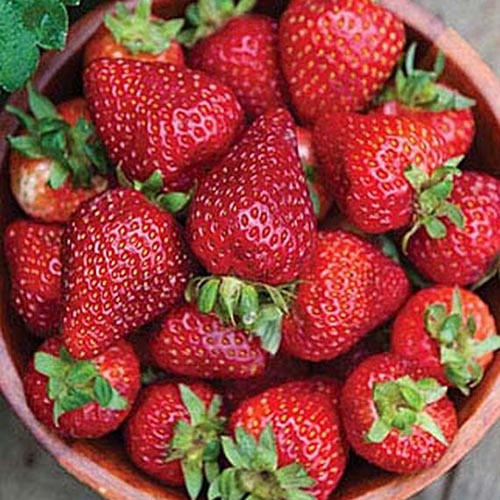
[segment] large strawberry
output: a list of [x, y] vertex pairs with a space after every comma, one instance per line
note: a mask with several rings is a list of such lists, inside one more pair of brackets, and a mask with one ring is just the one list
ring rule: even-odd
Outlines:
[[343, 387], [341, 397], [341, 410], [346, 437], [356, 453], [377, 466], [390, 471], [400, 473], [413, 473], [432, 466], [439, 461], [450, 445], [457, 431], [457, 415], [452, 403], [446, 396], [446, 387], [441, 386], [435, 379], [425, 377], [419, 369], [410, 362], [394, 354], [387, 353], [374, 356], [364, 361], [350, 376]]
[[166, 188], [170, 190], [187, 190], [203, 175], [208, 166], [225, 153], [241, 131], [243, 116], [241, 108], [231, 90], [207, 75], [170, 64], [153, 63], [121, 59], [102, 59], [92, 62], [84, 72], [85, 91], [97, 129], [113, 162], [119, 164], [129, 179], [145, 181], [157, 170], [161, 172]]
[[300, 358], [315, 361], [332, 359], [348, 351], [362, 338], [396, 312], [405, 301], [409, 293], [409, 283], [402, 268], [386, 256], [372, 244], [350, 233], [342, 231], [320, 232], [314, 253], [301, 274], [295, 301], [289, 315], [285, 317], [283, 324], [283, 344], [285, 351]]
[[172, 307], [181, 297], [194, 266], [183, 239], [182, 230], [170, 214], [149, 201], [141, 192], [126, 188], [115, 188], [83, 205], [75, 214], [64, 232], [62, 257], [63, 265], [63, 299], [64, 311], [62, 332], [66, 346], [75, 358], [90, 358], [101, 352], [113, 343]]
[[52, 336], [38, 349], [28, 367], [23, 379], [24, 388], [27, 401], [36, 418], [49, 428], [64, 436], [75, 438], [97, 438], [114, 431], [123, 422], [130, 412], [140, 387], [140, 372], [138, 359], [131, 345], [125, 341], [121, 341], [97, 357], [87, 361], [76, 360], [69, 355], [60, 338]]
[[16, 220], [6, 228], [4, 236], [4, 247], [11, 280], [11, 301], [14, 308], [24, 321], [30, 330], [39, 335], [48, 335], [55, 332], [59, 326], [61, 317], [61, 240], [63, 228], [55, 224], [47, 225], [25, 220]]
[[279, 62], [277, 22], [269, 17], [247, 13], [255, 6], [256, 0], [240, 0], [236, 6], [232, 0], [225, 2], [215, 2], [211, 0], [199, 0], [187, 7], [186, 16], [193, 26], [182, 33], [181, 37], [184, 43], [192, 48], [190, 59], [190, 65], [215, 77], [234, 91], [249, 117], [255, 117], [270, 109], [284, 106], [285, 102], [284, 82]]
[[436, 286], [422, 290], [412, 297], [397, 315], [393, 325], [391, 337], [391, 350], [404, 358], [414, 361], [430, 375], [441, 383], [458, 387], [464, 394], [468, 394], [470, 389], [481, 382], [485, 368], [493, 361], [492, 351], [500, 348], [500, 337], [497, 335], [495, 321], [487, 305], [475, 294], [467, 290], [445, 286]]
[[381, 88], [390, 75], [403, 49], [405, 39], [404, 26], [392, 13], [371, 0], [292, 0], [280, 21], [280, 48], [283, 70], [288, 83], [293, 103], [302, 120], [306, 122], [315, 122], [321, 115], [334, 111], [358, 111], [365, 107]]

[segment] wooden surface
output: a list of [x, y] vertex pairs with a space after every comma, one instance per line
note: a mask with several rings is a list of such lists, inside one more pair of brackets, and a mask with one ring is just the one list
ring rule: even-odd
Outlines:
[[[43, 500], [62, 499], [98, 499], [97, 495], [79, 484], [56, 466], [52, 460], [35, 444], [34, 440], [24, 431], [2, 401], [0, 407], [0, 445], [3, 451], [0, 457], [0, 500], [25, 500], [36, 498]], [[500, 498], [500, 479], [496, 477], [500, 458], [500, 425], [497, 425], [477, 449], [472, 452], [452, 473], [423, 493], [415, 497], [415, 500], [456, 500], [460, 499], [493, 500]], [[499, 29], [500, 25], [500, 1], [496, 0], [422, 0], [421, 3], [448, 16], [457, 16], [449, 19], [471, 42], [487, 57], [491, 57], [490, 61], [493, 67], [500, 71], [500, 56], [497, 52], [500, 41]]]

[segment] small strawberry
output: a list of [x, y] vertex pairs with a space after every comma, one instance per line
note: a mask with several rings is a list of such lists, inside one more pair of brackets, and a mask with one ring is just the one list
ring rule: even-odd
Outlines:
[[202, 313], [193, 305], [188, 304], [179, 306], [168, 313], [160, 329], [153, 338], [150, 344], [151, 353], [156, 365], [165, 370], [178, 375], [202, 378], [209, 378], [228, 379], [254, 377], [261, 374], [265, 369], [268, 355], [261, 347], [259, 339], [233, 327], [223, 325], [217, 316], [213, 314], [206, 315]]
[[477, 386], [482, 379], [484, 370], [493, 360], [492, 350], [500, 349], [500, 336], [497, 335], [495, 321], [487, 305], [476, 295], [468, 290], [444, 286], [436, 286], [422, 290], [412, 297], [399, 313], [394, 321], [391, 338], [391, 350], [404, 358], [417, 362], [421, 368], [441, 383], [458, 387], [467, 396], [471, 388]]
[[140, 192], [126, 188], [117, 188], [107, 192], [84, 205], [75, 213], [64, 233], [62, 254], [63, 270], [63, 302], [64, 310], [62, 332], [67, 349], [76, 358], [83, 359], [95, 356], [124, 336], [168, 310], [180, 300], [187, 282], [195, 268], [183, 238], [182, 230], [170, 214], [153, 204]]
[[362, 110], [378, 92], [389, 77], [402, 52], [405, 40], [404, 24], [392, 13], [371, 0], [292, 0], [280, 21], [280, 48], [283, 70], [288, 83], [293, 103], [301, 119], [307, 123], [314, 123], [320, 116], [333, 111], [349, 112]]
[[98, 59], [85, 68], [84, 85], [91, 113], [111, 160], [122, 167], [125, 176], [132, 180], [146, 181], [157, 169], [161, 172], [166, 188], [170, 190], [187, 190], [202, 176], [208, 167], [225, 153], [241, 131], [244, 113], [231, 90], [205, 74], [167, 64], [118, 59]]
[[240, 0], [236, 6], [233, 0], [218, 3], [211, 0], [199, 0], [187, 7], [186, 16], [193, 27], [188, 29], [181, 34], [181, 38], [186, 45], [191, 48], [190, 66], [213, 76], [232, 89], [250, 118], [257, 116], [268, 110], [285, 106], [285, 85], [279, 62], [277, 22], [269, 17], [247, 13], [255, 6], [256, 0]]
[[286, 352], [302, 359], [317, 361], [332, 359], [348, 351], [360, 340], [372, 330], [392, 316], [405, 301], [409, 293], [409, 283], [402, 268], [386, 256], [372, 244], [352, 234], [343, 231], [319, 232], [317, 244], [313, 255], [301, 274], [295, 300], [289, 315], [285, 317], [283, 324], [283, 346]]
[[51, 337], [38, 349], [28, 367], [23, 379], [24, 388], [27, 401], [36, 418], [46, 426], [63, 436], [74, 438], [97, 438], [116, 430], [128, 415], [140, 388], [140, 372], [138, 360], [131, 345], [123, 340], [97, 357], [87, 361], [78, 361], [71, 357], [59, 337]]
[[197, 498], [201, 491], [204, 474], [210, 482], [219, 474], [218, 457], [220, 447], [219, 437], [223, 430], [224, 422], [220, 415], [222, 400], [210, 386], [199, 382], [195, 382], [185, 385], [168, 382], [163, 382], [151, 385], [144, 389], [125, 427], [125, 438], [128, 454], [136, 466], [164, 483], [175, 486], [185, 485], [191, 499]]
[[61, 303], [61, 261], [60, 257], [63, 228], [54, 224], [46, 225], [24, 220], [18, 220], [8, 225], [4, 235], [4, 247], [11, 280], [11, 302], [15, 310], [21, 317], [32, 332], [38, 335], [46, 336], [55, 332], [59, 326], [62, 312]]
[[47, 222], [66, 222], [81, 203], [104, 191], [108, 187], [107, 172], [107, 161], [102, 144], [96, 140], [86, 103], [83, 99], [78, 98], [67, 101], [55, 106], [29, 83], [27, 87], [29, 104], [33, 117], [17, 108], [8, 105], [6, 109], [17, 117], [25, 129], [20, 135], [8, 137], [12, 150], [9, 162], [11, 189], [14, 196], [24, 212], [37, 219]]
[[439, 461], [446, 451], [457, 432], [457, 415], [452, 403], [446, 396], [446, 387], [441, 386], [435, 379], [425, 377], [413, 364], [394, 354], [387, 353], [374, 356], [364, 361], [348, 378], [342, 390], [341, 399], [341, 411], [348, 440], [355, 452], [370, 462], [386, 470], [402, 474], [413, 473], [430, 467]]
[[433, 282], [452, 285], [466, 286], [482, 280], [490, 271], [500, 253], [500, 180], [480, 172], [465, 172], [455, 180], [449, 201], [461, 211], [462, 224], [456, 225], [445, 219], [437, 220], [440, 238], [431, 238], [422, 227], [408, 241], [408, 257], [418, 270]]
[[400, 64], [397, 71], [394, 84], [386, 88], [376, 99], [377, 106], [373, 112], [394, 116], [404, 116], [421, 121], [427, 125], [436, 129], [444, 138], [445, 159], [467, 154], [471, 146], [475, 132], [474, 118], [471, 107], [475, 105], [475, 101], [462, 95], [457, 91], [437, 82], [443, 72], [445, 63], [443, 53], [439, 53], [432, 71], [426, 71], [415, 68], [415, 60], [417, 44], [415, 43], [409, 47], [404, 64]]
[[184, 19], [163, 20], [151, 14], [152, 0], [139, 0], [134, 11], [130, 11], [125, 4], [121, 3], [116, 4], [114, 13], [109, 13], [104, 16], [104, 21], [97, 31], [87, 43], [84, 52], [84, 66], [88, 66], [93, 60], [101, 58], [126, 59], [131, 59], [149, 62], [171, 63], [181, 67], [185, 65], [182, 47], [175, 39], [184, 25]]

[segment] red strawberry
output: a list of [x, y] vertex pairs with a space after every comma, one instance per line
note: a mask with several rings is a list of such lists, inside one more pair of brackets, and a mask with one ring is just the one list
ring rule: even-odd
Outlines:
[[301, 275], [296, 298], [289, 315], [285, 317], [283, 325], [283, 343], [285, 351], [300, 358], [315, 361], [332, 359], [348, 351], [362, 338], [396, 312], [406, 299], [409, 293], [409, 283], [402, 269], [372, 244], [352, 234], [342, 231], [320, 232], [314, 253]]
[[17, 220], [6, 228], [4, 238], [4, 247], [11, 278], [11, 301], [14, 308], [32, 332], [39, 335], [48, 335], [54, 333], [59, 326], [61, 317], [61, 263], [60, 256], [63, 228], [57, 225], [45, 225], [34, 222], [22, 220]]
[[63, 297], [64, 311], [62, 332], [66, 346], [73, 356], [80, 359], [93, 357], [124, 336], [168, 310], [181, 299], [187, 281], [194, 270], [194, 266], [183, 239], [181, 229], [171, 215], [148, 201], [142, 193], [126, 188], [115, 188], [82, 206], [70, 221], [63, 238]]
[[265, 369], [268, 355], [261, 347], [259, 339], [233, 327], [223, 325], [215, 314], [206, 315], [200, 312], [194, 305], [186, 304], [171, 310], [167, 315], [160, 329], [153, 338], [150, 344], [151, 353], [155, 363], [161, 368], [175, 374], [201, 378], [217, 378], [228, 379], [253, 377], [261, 374]]
[[412, 297], [399, 313], [394, 321], [391, 339], [391, 347], [392, 351], [407, 359], [417, 362], [429, 375], [435, 378], [442, 384], [456, 386], [465, 394], [469, 394], [469, 388], [479, 385], [485, 369], [493, 359], [492, 351], [500, 348], [500, 338], [496, 333], [495, 321], [487, 305], [476, 295], [468, 290], [444, 286], [436, 286], [422, 290]]
[[181, 67], [185, 65], [183, 52], [182, 48], [175, 38], [184, 25], [183, 19], [172, 19], [167, 21], [151, 15], [152, 0], [139, 0], [134, 11], [130, 11], [124, 3], [117, 3], [115, 7], [115, 13], [105, 15], [103, 24], [86, 44], [84, 54], [84, 66], [88, 66], [93, 60], [105, 57], [117, 59], [123, 58], [154, 62], [171, 63]]
[[178, 385], [172, 382], [163, 382], [151, 385], [144, 389], [126, 425], [125, 432], [126, 445], [129, 456], [137, 467], [161, 481], [174, 486], [186, 485], [189, 494], [192, 499], [197, 498], [201, 490], [204, 471], [210, 481], [218, 472], [218, 448], [219, 436], [223, 429], [223, 420], [220, 416], [221, 399], [210, 386], [199, 382], [194, 382], [187, 385]]
[[365, 107], [381, 88], [390, 75], [403, 49], [405, 40], [404, 25], [389, 11], [371, 0], [292, 0], [280, 21], [280, 49], [284, 74], [288, 82], [293, 103], [303, 122], [314, 123], [320, 116], [333, 111], [358, 111]]
[[425, 377], [413, 364], [394, 354], [380, 354], [367, 359], [350, 375], [343, 388], [341, 396], [341, 410], [347, 438], [355, 452], [370, 462], [386, 470], [399, 473], [413, 473], [432, 466], [441, 459], [457, 432], [457, 415], [452, 403], [446, 396], [446, 388], [441, 386], [435, 379]]
[[376, 101], [379, 105], [374, 111], [378, 113], [394, 116], [405, 116], [422, 122], [438, 131], [444, 139], [445, 155], [446, 159], [466, 154], [470, 149], [475, 133], [474, 117], [471, 108], [476, 101], [460, 95], [457, 91], [437, 82], [444, 69], [444, 56], [439, 52], [433, 71], [426, 71], [415, 68], [416, 42], [408, 50], [404, 67], [401, 63], [397, 72], [395, 84], [387, 87], [381, 95], [377, 97]]
[[8, 105], [6, 109], [17, 116], [25, 129], [19, 136], [10, 136], [9, 140], [12, 150], [9, 162], [11, 190], [22, 209], [30, 216], [46, 222], [66, 222], [80, 204], [107, 189], [108, 181], [104, 176], [107, 171], [107, 162], [102, 145], [96, 140], [86, 103], [82, 98], [75, 98], [55, 106], [45, 97], [36, 91], [32, 85], [27, 84], [28, 98], [33, 117], [18, 109]]
[[79, 361], [72, 358], [66, 350], [60, 338], [52, 337], [46, 341], [35, 354], [27, 369], [23, 381], [27, 401], [36, 418], [46, 426], [63, 436], [75, 438], [97, 438], [109, 433], [118, 428], [128, 415], [134, 402], [140, 387], [140, 372], [138, 360], [131, 345], [127, 342], [121, 341], [97, 357], [87, 361]]
[[458, 208], [462, 215], [462, 223], [458, 226], [445, 219], [438, 222], [442, 225], [439, 239], [432, 239], [422, 227], [410, 238], [408, 246], [408, 256], [417, 269], [434, 282], [444, 284], [466, 286], [481, 280], [490, 270], [500, 252], [500, 180], [479, 172], [465, 172], [455, 180], [449, 201]]
[[341, 388], [342, 386], [338, 380], [324, 375], [318, 375], [310, 377], [296, 380], [281, 385], [284, 391], [303, 391], [322, 394], [326, 396], [336, 410], [339, 409]]
[[169, 64], [153, 63], [129, 60], [98, 59], [89, 65], [84, 74], [85, 91], [97, 129], [113, 162], [120, 165], [128, 179], [146, 181], [157, 169], [161, 172], [165, 186], [169, 189], [187, 190], [204, 173], [208, 166], [227, 151], [240, 132], [243, 121], [243, 113], [233, 93], [226, 87], [207, 75]]
[[187, 8], [186, 15], [194, 27], [183, 32], [185, 44], [192, 48], [190, 59], [191, 67], [208, 73], [233, 90], [249, 117], [252, 118], [272, 109], [285, 106], [285, 85], [279, 62], [278, 43], [278, 26], [276, 21], [266, 16], [247, 14], [253, 7], [254, 1], [241, 1], [235, 7], [233, 2], [222, 4], [200, 0]]
[[[273, 487], [278, 491], [268, 498], [298, 498], [297, 488], [302, 493], [300, 498], [326, 500], [337, 485], [345, 469], [347, 453], [336, 409], [327, 395], [317, 392], [312, 392], [308, 387], [301, 385], [294, 387], [287, 384], [266, 391], [245, 401], [231, 416], [230, 427], [236, 438], [236, 442], [224, 437], [222, 442], [225, 453], [231, 464], [211, 486], [208, 498], [220, 497], [224, 500], [231, 498], [222, 486], [228, 476], [235, 474], [235, 486], [253, 495]], [[230, 452], [236, 449], [245, 460], [236, 460], [237, 454]], [[262, 460], [255, 459], [262, 456]]]

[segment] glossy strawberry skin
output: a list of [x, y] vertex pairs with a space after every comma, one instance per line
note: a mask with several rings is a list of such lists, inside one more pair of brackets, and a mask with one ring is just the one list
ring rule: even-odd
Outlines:
[[[394, 354], [384, 353], [372, 357], [364, 361], [350, 376], [343, 387], [341, 397], [341, 415], [347, 438], [354, 451], [370, 462], [386, 470], [403, 474], [415, 472], [430, 467], [440, 460], [448, 447], [419, 427], [414, 427], [412, 436], [406, 436], [394, 428], [382, 443], [369, 443], [364, 436], [370, 429], [377, 415], [372, 393], [373, 387], [376, 383], [391, 381], [409, 374], [415, 381], [424, 378], [423, 373], [413, 364]], [[445, 396], [438, 401], [427, 406], [425, 410], [437, 423], [448, 443], [452, 441], [457, 431], [457, 415], [451, 401]]]
[[66, 229], [63, 239], [63, 299], [64, 311], [62, 332], [65, 343], [72, 356], [78, 359], [93, 357], [124, 336], [168, 310], [181, 299], [185, 286], [195, 269], [194, 265], [184, 241], [181, 229], [171, 215], [151, 203], [139, 192], [125, 188], [117, 188], [103, 194], [80, 208]]
[[321, 115], [334, 111], [358, 111], [365, 107], [381, 88], [391, 73], [403, 49], [405, 37], [403, 23], [390, 12], [370, 0], [340, 0], [333, 2], [326, 0], [292, 0], [280, 21], [280, 48], [283, 70], [288, 83], [293, 103], [301, 119], [307, 123], [314, 123]]
[[229, 426], [233, 434], [236, 427], [241, 427], [258, 439], [265, 426], [270, 424], [274, 432], [278, 457], [278, 468], [298, 461], [316, 482], [315, 486], [308, 490], [317, 500], [326, 500], [337, 485], [344, 471], [346, 465], [347, 453], [337, 412], [327, 395], [320, 393], [311, 393], [310, 388], [302, 385], [294, 387], [286, 384], [268, 390], [243, 402], [231, 416]]
[[339, 207], [358, 228], [367, 233], [381, 233], [405, 227], [412, 221], [413, 213], [414, 191], [404, 176], [404, 172], [412, 163], [426, 174], [430, 174], [443, 165], [446, 160], [443, 155], [443, 140], [434, 130], [419, 122], [403, 118], [374, 115], [367, 116], [348, 114], [333, 113], [318, 120], [314, 130], [314, 147]]
[[[125, 427], [125, 439], [128, 455], [137, 467], [161, 481], [174, 486], [184, 486], [184, 479], [179, 460], [166, 462], [168, 445], [173, 437], [176, 423], [180, 420], [191, 421], [188, 412], [181, 400], [177, 383], [169, 382], [161, 382], [149, 386], [143, 390]], [[185, 384], [208, 406], [215, 394], [212, 388], [206, 384], [199, 382]]]
[[61, 239], [63, 232], [63, 227], [53, 224], [47, 225], [25, 220], [16, 220], [6, 228], [4, 238], [4, 247], [11, 279], [11, 301], [14, 308], [24, 321], [30, 330], [37, 335], [46, 336], [55, 332], [59, 326], [62, 312], [61, 303]]
[[179, 375], [201, 378], [233, 379], [253, 377], [261, 374], [265, 369], [268, 357], [260, 344], [260, 339], [234, 327], [223, 325], [215, 314], [202, 314], [194, 305], [186, 304], [169, 311], [160, 329], [149, 344], [152, 356], [158, 366], [167, 371]]
[[464, 172], [461, 176], [455, 179], [450, 201], [461, 209], [465, 220], [464, 230], [456, 227], [445, 218], [442, 222], [446, 225], [447, 233], [443, 239], [431, 239], [423, 230], [419, 230], [410, 240], [407, 255], [420, 272], [435, 283], [453, 285], [466, 286], [475, 283], [487, 274], [500, 251], [500, 181], [488, 175], [478, 172]]
[[243, 112], [232, 91], [207, 75], [170, 64], [152, 63], [120, 59], [99, 59], [89, 65], [84, 74], [85, 91], [94, 121], [112, 162], [120, 164], [127, 178], [145, 181], [156, 170], [160, 170], [167, 190], [185, 190], [191, 188], [195, 180], [199, 179], [210, 165], [223, 155], [238, 136], [243, 125]]
[[285, 86], [279, 63], [277, 25], [276, 21], [264, 16], [256, 15], [244, 15], [232, 19], [216, 32], [196, 43], [192, 50], [190, 58], [190, 66], [213, 76], [233, 90], [245, 111], [250, 118], [258, 116], [268, 110], [285, 106]]
[[[80, 408], [64, 413], [59, 419], [57, 428], [53, 421], [53, 410], [54, 402], [48, 398], [48, 377], [35, 370], [33, 361], [30, 362], [24, 375], [23, 382], [26, 398], [29, 406], [37, 419], [47, 427], [63, 436], [78, 439], [98, 438], [116, 430], [129, 414], [140, 388], [140, 369], [138, 360], [131, 345], [125, 341], [121, 341], [91, 361], [97, 367], [99, 372], [128, 402], [128, 407], [123, 410], [114, 410], [103, 408], [96, 402], [91, 402]], [[63, 344], [59, 337], [53, 337], [45, 341], [37, 352], [44, 352], [58, 357]]]
[[283, 325], [283, 345], [286, 352], [302, 359], [320, 361], [332, 359], [345, 353], [372, 330], [392, 316], [404, 302], [409, 294], [410, 286], [403, 270], [370, 243], [350, 233], [343, 231], [319, 232], [316, 248], [309, 262], [300, 276], [296, 300], [289, 315], [285, 317]]
[[220, 163], [201, 182], [191, 203], [187, 226], [187, 237], [193, 251], [205, 268], [212, 274], [237, 276], [246, 279], [274, 285], [290, 282], [296, 278], [309, 252], [315, 237], [315, 224], [313, 211], [303, 172], [298, 159], [295, 130], [290, 114], [284, 110], [276, 110], [265, 114], [255, 121], [243, 138]]

